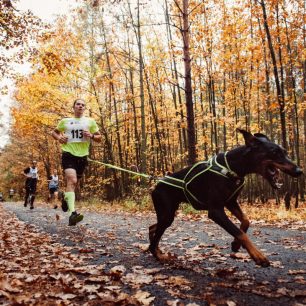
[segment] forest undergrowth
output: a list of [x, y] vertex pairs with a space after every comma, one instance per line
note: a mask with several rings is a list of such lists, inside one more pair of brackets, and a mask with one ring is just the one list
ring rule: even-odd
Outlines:
[[[285, 222], [306, 222], [306, 201], [299, 201], [299, 208], [294, 208], [294, 204], [291, 204], [291, 209], [287, 210], [284, 202], [282, 199], [278, 205], [274, 199], [270, 199], [263, 203], [248, 203], [245, 201], [240, 201], [241, 208], [251, 221], [272, 223]], [[78, 206], [83, 210], [100, 212], [107, 211], [123, 211], [128, 213], [143, 212], [154, 213], [154, 208], [149, 194], [141, 197], [130, 197], [110, 202], [95, 198], [85, 201], [81, 201]], [[195, 210], [189, 203], [182, 203], [179, 208], [177, 214], [185, 216], [183, 218], [197, 219], [207, 215], [207, 211], [201, 211]]]

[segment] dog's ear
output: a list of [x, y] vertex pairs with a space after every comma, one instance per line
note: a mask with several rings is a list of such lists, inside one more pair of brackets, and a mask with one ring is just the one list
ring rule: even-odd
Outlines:
[[243, 135], [245, 142], [246, 145], [249, 146], [255, 146], [259, 144], [260, 142], [260, 140], [249, 132], [245, 130], [241, 129], [236, 128], [238, 129], [235, 130]]
[[270, 139], [265, 135], [261, 133], [255, 133], [254, 136], [261, 139], [262, 140], [266, 141], [270, 141]]

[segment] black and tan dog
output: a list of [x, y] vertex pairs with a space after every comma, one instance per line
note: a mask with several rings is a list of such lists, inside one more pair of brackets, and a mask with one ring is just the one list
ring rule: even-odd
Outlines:
[[[235, 238], [232, 244], [232, 250], [236, 252], [242, 246], [246, 249], [256, 263], [264, 267], [269, 266], [269, 261], [262, 252], [258, 250], [248, 237], [246, 233], [249, 227], [249, 220], [238, 205], [237, 198], [244, 184], [244, 176], [251, 173], [257, 173], [267, 179], [273, 188], [277, 189], [281, 187], [279, 179], [279, 170], [292, 176], [296, 177], [302, 174], [302, 170], [291, 161], [283, 148], [269, 140], [265, 135], [258, 133], [253, 135], [245, 130], [238, 130], [243, 136], [246, 144], [225, 153], [220, 153], [209, 161], [201, 162], [165, 177], [158, 182], [152, 193], [152, 197], [157, 217], [157, 223], [149, 227], [150, 251], [158, 260], [167, 259], [167, 255], [163, 254], [158, 247], [161, 238], [165, 231], [173, 222], [177, 208], [181, 202], [189, 202], [195, 209], [208, 211], [208, 217], [219, 225]], [[240, 229], [228, 218], [225, 212], [225, 207], [241, 222]]]

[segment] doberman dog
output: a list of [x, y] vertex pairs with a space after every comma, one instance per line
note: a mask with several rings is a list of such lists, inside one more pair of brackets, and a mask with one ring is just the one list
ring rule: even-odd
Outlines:
[[[264, 267], [269, 266], [269, 261], [265, 255], [255, 247], [246, 234], [250, 223], [237, 202], [237, 198], [244, 184], [244, 178], [247, 174], [254, 173], [262, 175], [275, 190], [281, 188], [279, 170], [296, 178], [304, 172], [290, 160], [282, 147], [270, 141], [264, 134], [258, 133], [253, 135], [248, 131], [237, 129], [244, 137], [245, 145], [240, 146], [225, 153], [220, 153], [208, 161], [200, 162], [160, 179], [152, 193], [152, 198], [157, 217], [157, 223], [149, 227], [150, 251], [158, 260], [165, 260], [169, 259], [168, 255], [161, 252], [158, 247], [161, 238], [165, 231], [173, 222], [177, 208], [181, 202], [189, 202], [196, 210], [208, 210], [208, 217], [232, 235], [234, 239], [231, 245], [232, 251], [237, 252], [241, 246], [245, 248], [255, 263]], [[225, 207], [241, 222], [240, 229], [234, 225], [225, 212]]]

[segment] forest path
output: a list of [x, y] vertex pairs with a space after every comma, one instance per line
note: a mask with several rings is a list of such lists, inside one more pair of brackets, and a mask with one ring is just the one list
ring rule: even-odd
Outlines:
[[110, 212], [97, 213], [84, 211], [85, 219], [75, 227], [68, 227], [68, 215], [59, 210], [55, 210], [41, 204], [31, 210], [18, 203], [0, 203], [0, 216], [3, 221], [0, 227], [0, 247], [5, 250], [0, 256], [0, 303], [9, 305], [14, 302], [37, 305], [56, 305], [60, 302], [64, 305], [229, 305], [269, 306], [274, 305], [306, 305], [306, 251], [306, 236], [305, 225], [300, 222], [268, 226], [262, 221], [252, 225], [249, 233], [252, 241], [269, 257], [272, 265], [268, 268], [257, 267], [244, 250], [232, 258], [230, 248], [231, 237], [219, 227], [203, 216], [194, 219], [179, 214], [172, 225], [166, 232], [161, 242], [161, 248], [177, 255], [176, 259], [166, 264], [159, 263], [145, 250], [148, 245], [148, 227], [155, 222], [155, 215], [151, 212], [144, 213]]

